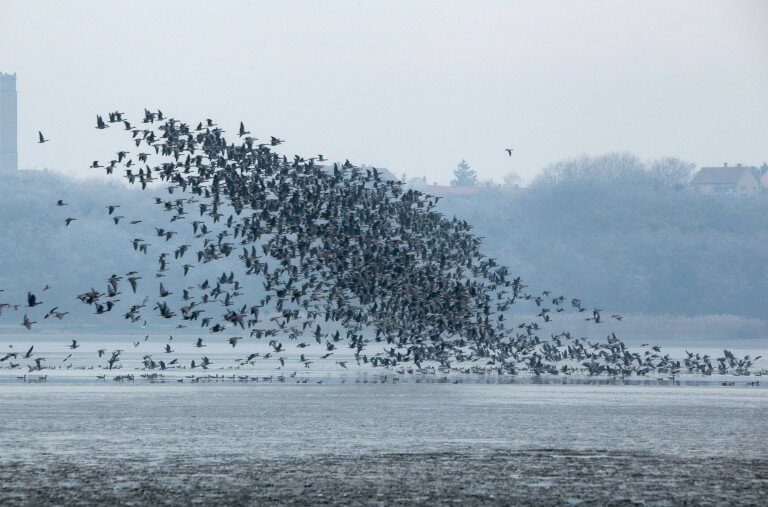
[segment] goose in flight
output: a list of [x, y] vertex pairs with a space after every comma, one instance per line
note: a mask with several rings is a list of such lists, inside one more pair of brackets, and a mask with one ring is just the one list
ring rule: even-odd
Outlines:
[[42, 302], [41, 301], [37, 301], [37, 297], [33, 294], [30, 292], [28, 292], [27, 297], [27, 307], [31, 308], [42, 304]]
[[49, 141], [49, 139], [45, 139], [41, 131], [38, 132], [39, 138], [38, 143], [41, 144], [42, 144]]
[[31, 330], [32, 325], [37, 323], [35, 321], [31, 321], [25, 313], [22, 324], [27, 330]]

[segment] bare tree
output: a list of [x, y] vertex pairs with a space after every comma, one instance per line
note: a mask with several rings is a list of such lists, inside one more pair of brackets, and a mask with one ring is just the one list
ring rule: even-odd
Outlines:
[[510, 172], [504, 176], [503, 180], [503, 184], [502, 184], [504, 188], [518, 188], [523, 184], [523, 179], [518, 173], [514, 172]]
[[695, 165], [674, 157], [666, 157], [652, 161], [648, 168], [652, 177], [659, 182], [668, 187], [680, 190], [688, 184], [694, 171]]

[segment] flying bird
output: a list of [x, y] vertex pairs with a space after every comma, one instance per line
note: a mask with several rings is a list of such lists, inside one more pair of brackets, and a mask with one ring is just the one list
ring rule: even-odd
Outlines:
[[32, 325], [37, 323], [35, 321], [31, 321], [28, 317], [27, 315], [24, 315], [22, 324], [27, 330], [31, 330]]
[[27, 297], [27, 307], [31, 308], [42, 304], [42, 302], [41, 301], [37, 301], [37, 297], [33, 294], [30, 292], [28, 292]]

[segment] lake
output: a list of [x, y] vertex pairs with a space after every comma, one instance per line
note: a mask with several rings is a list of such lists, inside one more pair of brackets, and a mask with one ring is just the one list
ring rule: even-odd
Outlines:
[[768, 496], [768, 388], [748, 385], [745, 377], [732, 386], [659, 382], [645, 384], [533, 382], [497, 383], [355, 383], [351, 376], [348, 383], [276, 384], [224, 380], [199, 383], [99, 382], [94, 380], [44, 383], [5, 382], [0, 387], [0, 505], [95, 504], [283, 504], [309, 505], [341, 503], [389, 505], [422, 502], [433, 504], [687, 504], [757, 505]]

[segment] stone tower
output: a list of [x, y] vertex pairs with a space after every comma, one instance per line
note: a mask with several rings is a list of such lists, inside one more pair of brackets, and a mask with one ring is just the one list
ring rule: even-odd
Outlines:
[[17, 133], [17, 105], [16, 82], [16, 74], [6, 74], [0, 72], [0, 173], [6, 173], [18, 170]]

